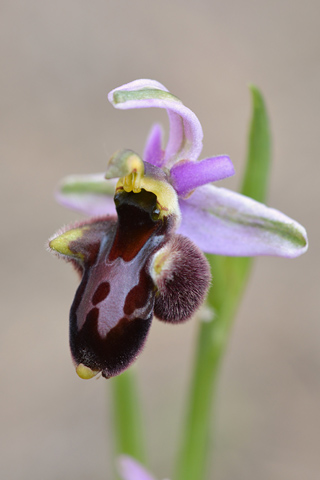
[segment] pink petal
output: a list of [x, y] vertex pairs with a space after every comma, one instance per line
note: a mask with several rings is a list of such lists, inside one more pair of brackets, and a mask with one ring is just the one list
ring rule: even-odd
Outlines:
[[155, 480], [153, 476], [140, 464], [135, 460], [129, 456], [125, 455], [121, 455], [118, 460], [118, 469], [119, 473], [123, 480]]
[[162, 166], [164, 158], [164, 152], [162, 149], [162, 130], [161, 125], [155, 124], [152, 128], [148, 137], [145, 148], [143, 158], [144, 161], [156, 166], [160, 168]]
[[299, 224], [282, 213], [242, 195], [223, 188], [208, 185], [199, 188], [186, 200], [181, 200], [180, 204], [182, 216], [182, 221], [179, 232], [189, 237], [204, 251], [209, 253], [233, 256], [244, 256], [271, 255], [292, 258], [302, 254], [309, 248], [305, 229]]
[[201, 125], [197, 117], [191, 110], [184, 106], [180, 100], [169, 92], [162, 84], [153, 80], [144, 79], [142, 80], [137, 80], [117, 88], [111, 91], [108, 96], [109, 100], [115, 108], [123, 109], [142, 108], [156, 107], [157, 108], [165, 108], [168, 114], [170, 126], [170, 131], [169, 138], [165, 153], [164, 165], [169, 168], [182, 159], [197, 160], [202, 149], [202, 143], [203, 133]]
[[229, 177], [235, 173], [233, 165], [229, 157], [224, 155], [225, 156], [218, 156], [205, 159], [198, 162], [182, 162], [173, 166], [170, 172], [174, 187], [180, 196], [184, 196], [191, 191], [200, 186]]

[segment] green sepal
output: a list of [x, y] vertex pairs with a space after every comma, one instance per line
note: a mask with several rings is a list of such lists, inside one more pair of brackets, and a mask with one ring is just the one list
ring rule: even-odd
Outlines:
[[182, 103], [177, 97], [170, 93], [159, 89], [145, 88], [140, 90], [128, 91], [115, 91], [113, 95], [113, 101], [115, 105], [116, 105], [130, 101], [152, 99], [167, 100], [179, 103]]
[[77, 195], [92, 194], [101, 195], [109, 197], [113, 197], [114, 193], [114, 183], [108, 182], [102, 177], [101, 180], [96, 180], [94, 175], [72, 175], [64, 178], [61, 182], [59, 186], [59, 190], [61, 194], [65, 196], [72, 195]]

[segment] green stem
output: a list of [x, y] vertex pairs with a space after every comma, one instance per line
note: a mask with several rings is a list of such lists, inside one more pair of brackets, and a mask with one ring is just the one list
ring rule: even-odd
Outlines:
[[131, 456], [136, 459], [141, 463], [145, 463], [145, 448], [143, 430], [142, 414], [138, 394], [134, 368], [131, 368], [120, 375], [111, 379], [112, 409], [114, 448], [115, 457], [122, 454], [126, 454]]
[[[215, 273], [214, 285], [208, 297], [210, 306], [214, 313], [213, 318], [208, 322], [201, 322], [200, 326], [196, 356], [196, 360], [191, 383], [190, 394], [182, 445], [178, 461], [175, 480], [200, 480], [205, 478], [208, 448], [209, 442], [210, 422], [221, 362], [227, 343], [234, 316], [241, 297], [251, 262], [248, 258], [238, 259], [231, 259], [223, 257], [211, 257], [209, 259]], [[229, 273], [234, 270], [235, 262], [237, 263], [238, 274], [233, 274], [230, 279]], [[231, 269], [227, 269], [230, 261], [234, 264]]]
[[[208, 256], [213, 274], [213, 285], [208, 294], [208, 304], [213, 310], [213, 317], [210, 322], [201, 322], [200, 327], [196, 355], [196, 361], [193, 373], [181, 448], [178, 459], [175, 480], [203, 480], [206, 474], [207, 456], [209, 443], [210, 421], [217, 384], [221, 361], [226, 348], [234, 317], [247, 281], [252, 261], [248, 258]], [[251, 86], [252, 106], [252, 117], [249, 132], [246, 169], [241, 190], [243, 194], [260, 201], [264, 201], [267, 191], [271, 153], [271, 138], [268, 117], [263, 97], [257, 87]]]

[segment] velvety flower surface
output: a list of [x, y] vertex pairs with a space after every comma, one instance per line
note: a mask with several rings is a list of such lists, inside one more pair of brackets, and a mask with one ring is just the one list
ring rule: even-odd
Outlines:
[[[298, 223], [277, 210], [273, 209], [240, 194], [211, 184], [212, 182], [226, 178], [234, 173], [233, 166], [228, 156], [222, 155], [198, 160], [202, 147], [203, 132], [199, 121], [195, 114], [158, 82], [153, 80], [137, 80], [112, 90], [107, 97], [114, 107], [118, 109], [149, 108], [153, 107], [166, 109], [169, 120], [169, 138], [165, 149], [162, 144], [162, 129], [158, 124], [153, 127], [147, 141], [143, 157], [144, 161], [166, 171], [169, 176], [169, 180], [179, 197], [179, 203], [182, 216], [178, 232], [189, 237], [193, 241], [205, 252], [209, 253], [236, 256], [274, 255], [291, 258], [299, 256], [307, 250], [307, 237], [305, 229]], [[105, 180], [105, 173], [99, 174], [66, 177], [61, 183], [57, 195], [58, 202], [89, 215], [102, 215], [115, 213], [112, 198], [114, 190], [114, 184]]]
[[188, 238], [176, 232], [181, 220], [181, 216], [177, 193], [171, 184], [168, 174], [158, 167], [144, 161], [132, 151], [124, 150], [118, 152], [111, 158], [107, 167], [106, 178], [119, 178], [115, 188], [114, 202], [117, 215], [99, 217], [70, 226], [60, 231], [50, 239], [49, 246], [51, 250], [74, 265], [80, 274], [81, 281], [70, 310], [70, 347], [77, 374], [84, 379], [91, 378], [101, 372], [106, 379], [119, 374], [136, 359], [146, 340], [153, 317], [165, 322], [176, 323], [188, 320], [203, 303], [210, 281], [210, 271], [208, 263], [200, 249]]
[[156, 480], [144, 467], [131, 457], [126, 455], [121, 455], [118, 460], [118, 470], [122, 480]]
[[77, 373], [82, 378], [91, 378], [101, 372], [104, 377], [109, 378], [122, 372], [136, 359], [146, 340], [153, 316], [165, 322], [176, 323], [188, 320], [203, 303], [210, 281], [210, 269], [202, 252], [239, 256], [272, 255], [295, 257], [307, 250], [307, 237], [303, 227], [282, 213], [237, 193], [213, 186], [211, 182], [223, 179], [235, 173], [229, 156], [223, 155], [198, 160], [202, 147], [203, 130], [197, 117], [161, 84], [152, 80], [138, 80], [111, 91], [108, 98], [115, 107], [121, 109], [158, 107], [167, 109], [170, 131], [166, 149], [162, 148], [162, 130], [158, 124], [152, 128], [142, 158], [130, 150], [120, 150], [110, 158], [104, 174], [67, 177], [60, 185], [56, 198], [63, 204], [96, 217], [65, 228], [50, 238], [49, 247], [57, 255], [72, 263], [80, 274], [81, 280], [70, 311], [70, 346]]

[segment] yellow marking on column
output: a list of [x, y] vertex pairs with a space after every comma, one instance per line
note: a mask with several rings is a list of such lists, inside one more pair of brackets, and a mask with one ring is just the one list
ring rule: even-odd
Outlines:
[[131, 188], [131, 190], [125, 190], [130, 191], [134, 188], [139, 188], [140, 179], [144, 174], [144, 164], [141, 158], [134, 152], [130, 150], [121, 150], [116, 152], [110, 159], [107, 166], [107, 170], [105, 176], [106, 179], [116, 178], [118, 177], [122, 179], [123, 183], [127, 188]]
[[100, 372], [98, 371], [93, 370], [81, 363], [76, 368], [76, 372], [80, 378], [85, 379], [90, 379], [97, 375]]
[[123, 183], [123, 187], [126, 192], [130, 192], [132, 191], [135, 193], [140, 193], [141, 189], [141, 182], [144, 175], [144, 166], [143, 162], [139, 156], [133, 153], [126, 157], [126, 168], [129, 173], [121, 179]]
[[133, 173], [130, 173], [130, 174], [124, 177], [123, 178], [123, 187], [126, 192], [130, 192], [132, 191], [133, 181], [132, 182]]
[[107, 171], [105, 178], [109, 179], [119, 177], [116, 187], [116, 191], [123, 190], [128, 193], [132, 191], [135, 193], [140, 193], [142, 188], [153, 193], [157, 196], [157, 201], [160, 211], [160, 218], [173, 214], [177, 215], [180, 219], [180, 211], [178, 203], [178, 196], [171, 184], [167, 181], [159, 180], [150, 174], [146, 177], [144, 170], [144, 164], [142, 160], [137, 154], [130, 150], [123, 150], [115, 153], [109, 161]]

